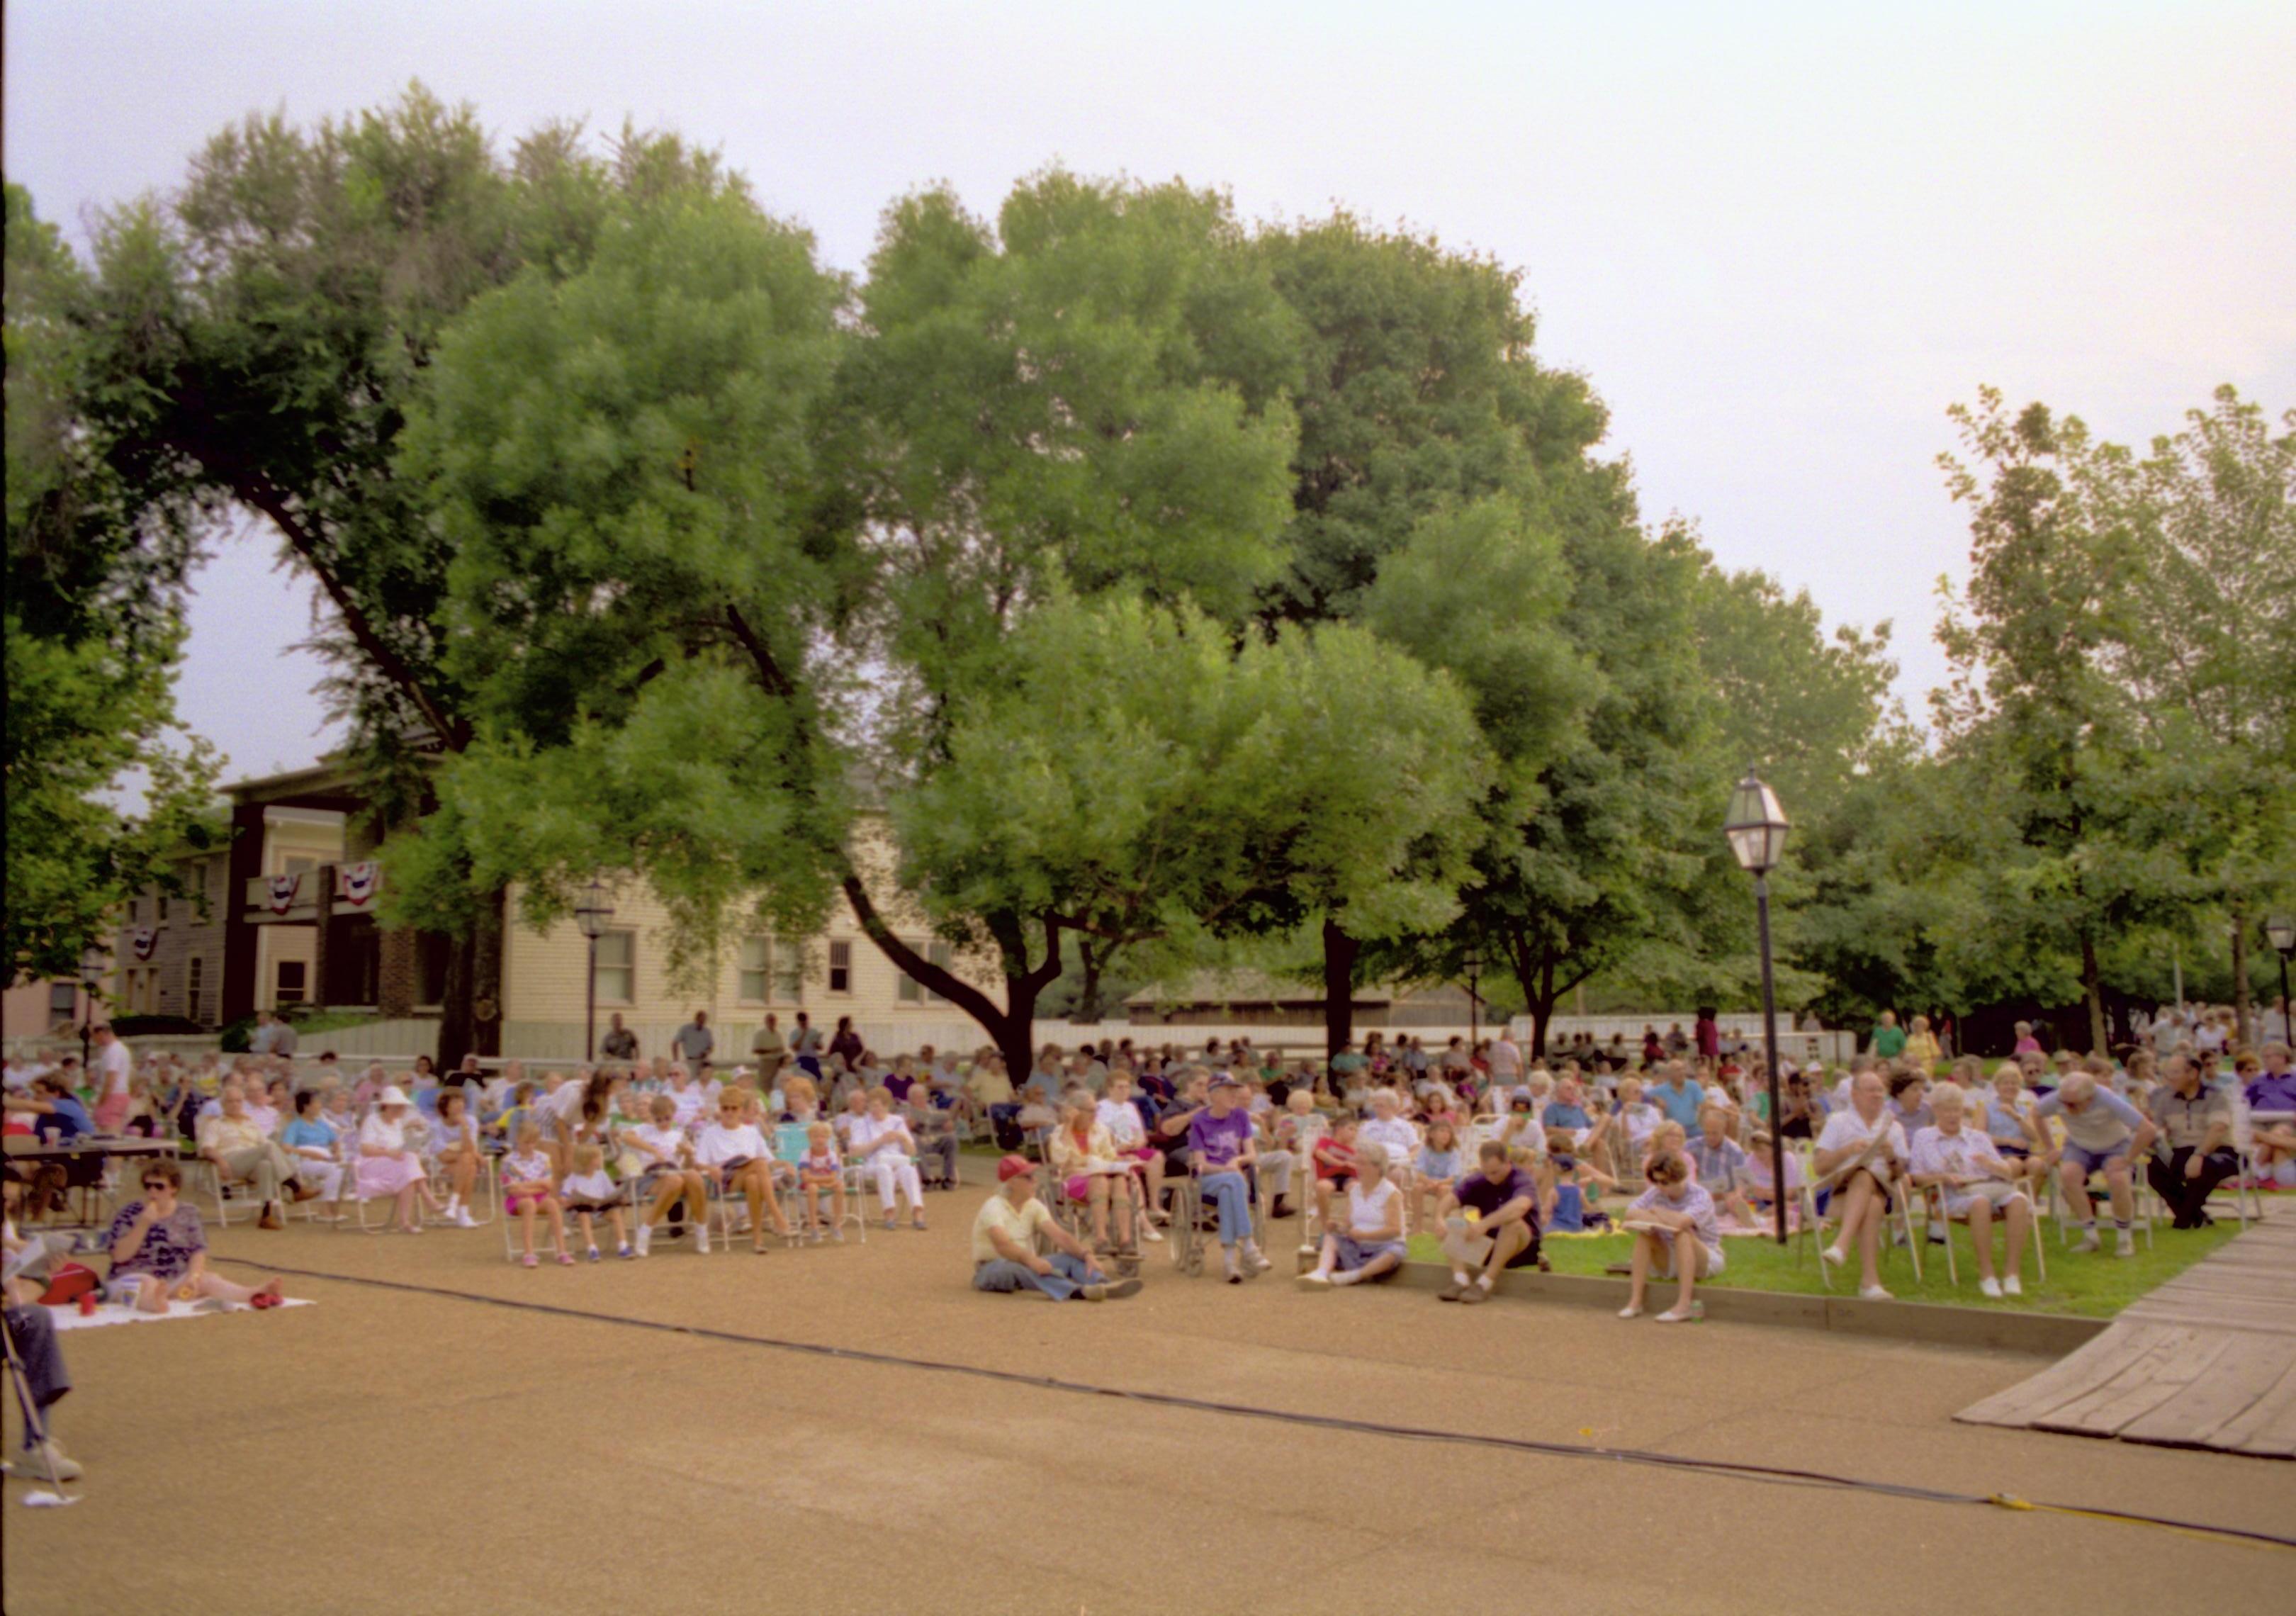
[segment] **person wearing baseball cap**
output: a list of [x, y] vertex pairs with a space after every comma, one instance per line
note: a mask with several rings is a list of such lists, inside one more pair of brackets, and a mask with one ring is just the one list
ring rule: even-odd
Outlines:
[[[1053, 1300], [1079, 1299], [1094, 1301], [1128, 1297], [1139, 1292], [1142, 1283], [1136, 1277], [1111, 1283], [1092, 1264], [1087, 1248], [1056, 1224], [1046, 1207], [1034, 1194], [1034, 1164], [1021, 1155], [1004, 1156], [997, 1165], [998, 1192], [985, 1202], [972, 1226], [973, 1287], [981, 1292], [1001, 1293], [1036, 1292]], [[1040, 1254], [1036, 1242], [1039, 1236], [1054, 1250], [1050, 1258]]]

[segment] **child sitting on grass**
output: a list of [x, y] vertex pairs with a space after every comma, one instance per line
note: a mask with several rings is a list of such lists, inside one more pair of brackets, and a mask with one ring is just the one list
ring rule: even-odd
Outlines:
[[535, 1226], [537, 1214], [547, 1212], [551, 1221], [558, 1263], [570, 1266], [575, 1261], [567, 1251], [562, 1205], [555, 1193], [552, 1161], [543, 1147], [540, 1126], [529, 1120], [519, 1127], [515, 1149], [504, 1158], [502, 1167], [506, 1214], [520, 1219], [522, 1242], [521, 1265], [531, 1269], [539, 1264], [535, 1249]]
[[1439, 1120], [1430, 1122], [1414, 1165], [1414, 1189], [1407, 1198], [1422, 1228], [1431, 1226], [1431, 1209], [1439, 1205], [1443, 1196], [1453, 1187], [1462, 1170], [1462, 1160], [1455, 1127], [1449, 1120]]
[[1616, 1189], [1617, 1180], [1578, 1155], [1573, 1142], [1577, 1130], [1564, 1125], [1546, 1128], [1546, 1166], [1551, 1177], [1544, 1223], [1549, 1232], [1559, 1234], [1592, 1233], [1609, 1229], [1609, 1216], [1594, 1206], [1601, 1188]]
[[629, 1242], [623, 1213], [626, 1195], [604, 1170], [603, 1148], [595, 1143], [575, 1145], [571, 1153], [572, 1169], [560, 1187], [564, 1207], [578, 1218], [589, 1261], [600, 1261], [601, 1254], [595, 1241], [594, 1218], [602, 1214], [609, 1219], [621, 1259], [634, 1259], [636, 1254]]
[[1656, 1316], [1659, 1323], [1682, 1322], [1691, 1318], [1695, 1281], [1719, 1276], [1726, 1267], [1712, 1197], [1704, 1186], [1693, 1181], [1688, 1163], [1680, 1154], [1669, 1151], [1653, 1155], [1645, 1170], [1651, 1186], [1633, 1201], [1621, 1225], [1636, 1235], [1630, 1267], [1631, 1297], [1619, 1317], [1630, 1319], [1642, 1315], [1648, 1282], [1654, 1268], [1660, 1276], [1677, 1279], [1676, 1305]]

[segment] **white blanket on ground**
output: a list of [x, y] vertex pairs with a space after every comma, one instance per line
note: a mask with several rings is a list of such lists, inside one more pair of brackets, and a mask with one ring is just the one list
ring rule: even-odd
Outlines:
[[[168, 1322], [181, 1319], [257, 1311], [243, 1305], [210, 1300], [201, 1301], [171, 1301], [166, 1313], [146, 1313], [127, 1306], [110, 1303], [100, 1304], [91, 1315], [82, 1317], [75, 1304], [51, 1307], [49, 1310], [58, 1332], [99, 1328], [111, 1325]], [[290, 1298], [281, 1300], [282, 1308], [313, 1305], [308, 1300]]]

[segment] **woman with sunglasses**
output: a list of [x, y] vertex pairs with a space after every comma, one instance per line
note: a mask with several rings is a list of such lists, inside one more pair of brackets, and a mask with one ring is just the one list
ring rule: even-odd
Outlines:
[[142, 1175], [143, 1199], [122, 1209], [111, 1226], [106, 1242], [112, 1259], [106, 1292], [110, 1299], [149, 1313], [164, 1313], [172, 1300], [218, 1299], [263, 1308], [275, 1306], [281, 1298], [281, 1281], [275, 1277], [256, 1287], [241, 1286], [208, 1272], [203, 1231], [198, 1211], [180, 1200], [181, 1169], [174, 1161], [156, 1161], [144, 1167]]

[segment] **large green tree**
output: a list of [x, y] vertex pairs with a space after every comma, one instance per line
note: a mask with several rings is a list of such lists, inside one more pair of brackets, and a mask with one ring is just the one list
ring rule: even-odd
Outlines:
[[[418, 85], [385, 107], [303, 127], [275, 113], [250, 117], [219, 132], [194, 156], [180, 189], [121, 207], [102, 220], [94, 240], [95, 279], [84, 323], [86, 398], [113, 470], [152, 513], [180, 501], [256, 513], [326, 603], [316, 643], [330, 664], [330, 689], [389, 824], [430, 807], [429, 761], [461, 753], [476, 734], [468, 690], [446, 655], [447, 546], [393, 464], [411, 398], [447, 324], [476, 296], [529, 271], [561, 277], [586, 264], [606, 222], [632, 200], [685, 191], [715, 193], [731, 184], [713, 160], [675, 140], [626, 132], [601, 154], [573, 124], [546, 124], [501, 153], [470, 106], [447, 106]], [[441, 1054], [494, 1047], [499, 1027], [479, 1013], [496, 994], [502, 901], [496, 892], [451, 932]]]
[[[181, 592], [200, 512], [178, 497], [149, 497], [107, 463], [108, 438], [89, 410], [94, 386], [85, 328], [97, 289], [51, 226], [37, 218], [29, 194], [12, 183], [5, 191], [5, 456], [8, 554], [5, 594], [4, 765], [8, 981], [77, 975], [83, 950], [105, 942], [122, 903], [151, 885], [175, 890], [170, 854], [207, 836], [216, 765], [209, 748], [179, 734], [172, 692], [184, 640]], [[132, 813], [119, 805], [128, 792], [142, 799]]]
[[[1282, 316], [1219, 200], [1178, 188], [1090, 185], [1055, 171], [1019, 188], [992, 228], [932, 193], [892, 209], [854, 320], [805, 239], [734, 196], [651, 208], [606, 232], [590, 267], [561, 283], [533, 275], [475, 303], [441, 345], [399, 468], [438, 504], [450, 569], [451, 668], [470, 687], [477, 738], [440, 778], [441, 811], [391, 857], [445, 904], [514, 880], [546, 915], [597, 869], [640, 874], [673, 907], [675, 946], [697, 960], [753, 913], [786, 930], [816, 925], [832, 892], [900, 969], [980, 1022], [1009, 1059], [1026, 1061], [1035, 1007], [1077, 937], [1114, 947], [1255, 926], [1304, 889], [1431, 919], [1447, 895], [1396, 877], [1467, 810], [1477, 753], [1457, 693], [1363, 635], [1298, 630], [1265, 641], [1239, 634], [1277, 559], [1291, 439]], [[1421, 785], [1326, 799], [1307, 768], [1341, 734], [1390, 754]], [[919, 923], [960, 951], [954, 969], [909, 940]], [[897, 886], [916, 911], [886, 911]]]

